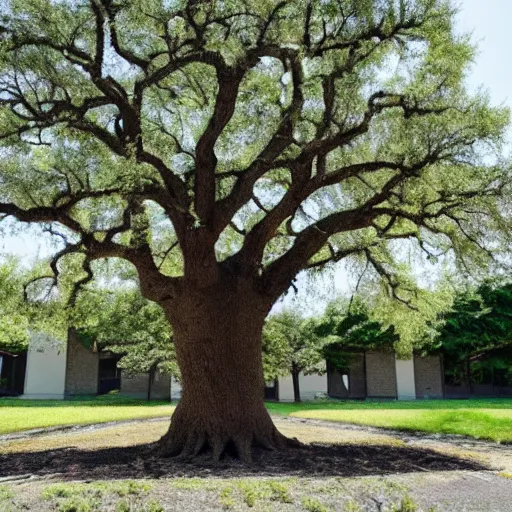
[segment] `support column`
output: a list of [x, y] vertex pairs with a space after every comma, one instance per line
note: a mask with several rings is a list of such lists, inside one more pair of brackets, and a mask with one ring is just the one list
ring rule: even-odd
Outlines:
[[27, 362], [25, 380], [25, 386], [23, 398], [32, 399], [63, 399], [65, 390], [66, 362], [66, 356], [67, 348], [66, 343], [53, 339], [41, 333], [33, 333], [30, 340], [27, 355]]
[[400, 400], [412, 400], [416, 399], [415, 373], [414, 372], [414, 359], [412, 358], [407, 360], [396, 359], [396, 368], [397, 390], [397, 398]]

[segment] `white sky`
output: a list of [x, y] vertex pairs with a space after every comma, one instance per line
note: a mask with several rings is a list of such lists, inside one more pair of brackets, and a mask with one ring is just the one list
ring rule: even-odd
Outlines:
[[[463, 32], [472, 32], [473, 40], [479, 44], [479, 52], [467, 83], [471, 89], [476, 89], [482, 86], [488, 90], [493, 104], [499, 105], [504, 104], [512, 107], [511, 95], [512, 79], [512, 57], [510, 53], [510, 20], [512, 20], [512, 0], [461, 0], [458, 18], [458, 29]], [[27, 265], [38, 257], [48, 255], [50, 250], [47, 243], [48, 237], [35, 227], [15, 235], [5, 236], [0, 235], [0, 254], [13, 254], [19, 256]], [[348, 290], [347, 277], [344, 271], [340, 268], [333, 277], [328, 277], [331, 284], [329, 294], [346, 292]], [[308, 290], [302, 290], [298, 297], [304, 297], [308, 294]]]

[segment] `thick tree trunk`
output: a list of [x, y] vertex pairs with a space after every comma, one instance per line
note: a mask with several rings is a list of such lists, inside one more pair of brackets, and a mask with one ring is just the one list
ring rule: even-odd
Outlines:
[[301, 402], [300, 388], [300, 384], [299, 379], [300, 371], [296, 368], [294, 363], [292, 370], [291, 375], [292, 373], [292, 379], [294, 396], [294, 400], [297, 404]]
[[205, 450], [212, 450], [214, 460], [218, 460], [226, 450], [234, 452], [244, 461], [250, 461], [253, 447], [260, 446], [269, 449], [283, 448], [293, 443], [277, 431], [263, 403], [264, 384], [261, 353], [261, 334], [266, 311], [257, 301], [246, 294], [232, 294], [210, 289], [206, 292], [186, 292], [179, 302], [167, 311], [173, 327], [175, 345], [182, 378], [182, 397], [173, 415], [169, 431], [159, 442], [159, 453], [164, 456], [192, 457]]

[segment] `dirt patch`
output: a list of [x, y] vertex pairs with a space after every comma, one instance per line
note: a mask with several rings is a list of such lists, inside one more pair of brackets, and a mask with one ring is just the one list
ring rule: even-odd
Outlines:
[[206, 477], [214, 474], [225, 477], [238, 477], [255, 475], [266, 476], [284, 475], [305, 477], [314, 476], [363, 476], [427, 471], [482, 470], [487, 468], [477, 461], [467, 460], [426, 449], [373, 445], [362, 446], [354, 445], [333, 445], [311, 444], [302, 448], [281, 452], [258, 451], [255, 456], [254, 464], [249, 466], [227, 457], [219, 464], [212, 463], [206, 454], [191, 461], [155, 458], [151, 454], [152, 445], [145, 445], [87, 450], [68, 448], [25, 453], [12, 453], [0, 455], [0, 474], [4, 477], [15, 477], [23, 475], [34, 475], [40, 477], [50, 477], [57, 474], [62, 480], [99, 480], [116, 478], [125, 479], [179, 477]]
[[406, 432], [374, 427], [306, 419], [292, 418], [281, 419], [282, 425], [279, 429], [287, 429], [291, 432], [297, 430], [311, 433], [317, 429], [330, 430], [329, 439], [344, 440], [341, 442], [369, 443], [385, 443], [414, 448], [423, 448], [430, 449], [443, 454], [477, 461], [487, 467], [502, 471], [512, 472], [512, 446], [508, 444], [503, 444], [490, 441], [476, 439], [465, 436], [446, 434], [430, 434], [418, 432]]
[[[90, 450], [101, 448], [126, 447], [155, 442], [168, 430], [169, 421], [161, 420], [145, 420], [141, 429], [141, 422], [120, 422], [115, 424], [75, 427], [74, 431], [46, 432], [37, 437], [31, 436], [25, 438], [9, 439], [4, 442], [0, 441], [0, 454], [19, 452], [33, 452], [63, 448], [76, 448]], [[329, 443], [358, 444], [366, 445], [371, 444], [402, 446], [406, 445], [403, 441], [387, 434], [347, 429], [341, 431], [328, 425], [293, 422], [275, 418], [275, 424], [283, 434], [289, 437], [297, 437], [302, 443]]]
[[[120, 481], [128, 479], [138, 482], [151, 482], [152, 490], [133, 501], [133, 510], [146, 510], [146, 504], [155, 500], [163, 506], [154, 510], [193, 512], [200, 510], [266, 510], [274, 512], [306, 509], [304, 503], [318, 510], [363, 510], [367, 511], [400, 510], [401, 502], [410, 498], [424, 511], [435, 505], [435, 511], [508, 510], [512, 495], [512, 481], [490, 470], [512, 468], [512, 451], [509, 447], [479, 441], [428, 436], [415, 436], [378, 429], [317, 421], [275, 417], [276, 426], [286, 435], [298, 437], [307, 446], [284, 453], [258, 451], [253, 466], [248, 466], [228, 457], [216, 466], [206, 456], [190, 462], [155, 458], [150, 454], [153, 444], [168, 428], [168, 419], [78, 427], [71, 431], [45, 433], [40, 436], [0, 441], [0, 491], [3, 485], [14, 497], [0, 504], [0, 510], [15, 511], [21, 510], [54, 511], [67, 500], [82, 500], [88, 496], [99, 505], [91, 510], [114, 512], [118, 505], [107, 491], [100, 500], [96, 486], [120, 485]], [[55, 482], [72, 488], [78, 480], [86, 486], [77, 497], [41, 499], [46, 488]], [[131, 499], [118, 497], [117, 501]], [[498, 497], [493, 489], [499, 489]]]
[[17, 478], [30, 475], [42, 478], [57, 477], [68, 480], [89, 480], [143, 478], [196, 477], [221, 476], [225, 477], [262, 476], [315, 476], [350, 477], [417, 472], [467, 470], [476, 471], [488, 468], [480, 459], [462, 456], [458, 453], [443, 453], [428, 446], [407, 446], [403, 441], [385, 433], [343, 428], [339, 425], [312, 421], [280, 419], [276, 418], [276, 425], [286, 435], [296, 437], [306, 445], [301, 449], [284, 452], [257, 451], [253, 465], [248, 466], [227, 457], [218, 465], [213, 464], [206, 455], [191, 462], [155, 458], [152, 454], [153, 443], [167, 430], [168, 420], [158, 420], [82, 427], [72, 431], [8, 441], [0, 444], [0, 477]]
[[[490, 446], [500, 447], [505, 450], [512, 450], [512, 445], [505, 443], [496, 443], [491, 441], [475, 439], [467, 436], [452, 434], [432, 434], [419, 431], [404, 431], [354, 424], [276, 415], [272, 418], [281, 432], [288, 436], [292, 432], [304, 442], [318, 441], [318, 436], [315, 431], [321, 434], [323, 442], [339, 442], [340, 435], [339, 431], [342, 431], [343, 442], [350, 440], [363, 442], [372, 441], [396, 443], [420, 443], [441, 442], [471, 448], [486, 448]], [[141, 423], [145, 424], [140, 436], [134, 436], [132, 431], [128, 437], [128, 444], [138, 444], [129, 441], [135, 437], [144, 438], [148, 442], [156, 431], [160, 437], [168, 427], [171, 417], [156, 418], [125, 420], [87, 425], [61, 426], [45, 428], [0, 435], [0, 454], [5, 446], [14, 446], [19, 441], [28, 441], [25, 446], [40, 445], [43, 438], [56, 438], [63, 434], [69, 434], [68, 440], [80, 438], [74, 436], [82, 436], [81, 441], [86, 438], [93, 439], [92, 433], [106, 429], [107, 431], [121, 429], [125, 427], [139, 432]], [[297, 436], [297, 432], [301, 433], [304, 437]], [[102, 433], [103, 442], [105, 438]]]

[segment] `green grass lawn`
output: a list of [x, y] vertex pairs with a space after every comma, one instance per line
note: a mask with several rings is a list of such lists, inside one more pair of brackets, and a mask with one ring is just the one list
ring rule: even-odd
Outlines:
[[61, 401], [57, 400], [40, 400], [0, 399], [0, 434], [55, 426], [82, 425], [132, 419], [154, 418], [171, 415], [175, 406], [167, 402], [146, 402], [142, 400], [125, 399], [115, 396], [106, 396], [87, 399]]
[[271, 403], [267, 406], [272, 412], [296, 417], [331, 421], [387, 428], [406, 431], [419, 431], [433, 433], [458, 434], [500, 442], [512, 443], [512, 399], [475, 400], [444, 400], [372, 402], [312, 402], [301, 404]]
[[[328, 401], [306, 402], [301, 404], [287, 403], [266, 403], [270, 412], [288, 416], [332, 421], [380, 427], [408, 431], [420, 431], [432, 433], [460, 434], [482, 439], [512, 443], [512, 399], [499, 399], [477, 400], [470, 400], [375, 401]], [[18, 399], [0, 399], [0, 434], [47, 427], [98, 423], [121, 420], [154, 418], [171, 415], [174, 409], [173, 405], [166, 402], [148, 402], [107, 395], [88, 399], [57, 401], [22, 400]]]

